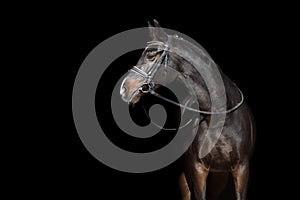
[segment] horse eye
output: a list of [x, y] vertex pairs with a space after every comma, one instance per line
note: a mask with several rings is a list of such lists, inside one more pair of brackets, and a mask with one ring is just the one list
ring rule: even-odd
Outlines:
[[158, 52], [150, 52], [146, 54], [147, 59], [151, 61], [153, 61], [157, 53]]

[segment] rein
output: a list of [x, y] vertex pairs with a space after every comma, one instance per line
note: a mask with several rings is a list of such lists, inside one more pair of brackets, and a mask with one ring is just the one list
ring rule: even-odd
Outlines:
[[230, 109], [229, 110], [221, 111], [212, 112], [208, 111], [204, 111], [197, 109], [192, 108], [176, 102], [165, 97], [159, 94], [153, 90], [151, 88], [150, 93], [153, 95], [163, 100], [173, 104], [187, 110], [202, 114], [210, 115], [221, 114], [227, 114], [232, 112], [239, 108], [243, 103], [244, 101], [244, 97], [240, 89], [237, 87], [238, 90], [241, 96], [241, 101], [236, 105]]

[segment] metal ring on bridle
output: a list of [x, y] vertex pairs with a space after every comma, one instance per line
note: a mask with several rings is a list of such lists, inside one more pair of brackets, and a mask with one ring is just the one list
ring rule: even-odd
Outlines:
[[145, 94], [149, 92], [153, 89], [152, 86], [153, 88], [153, 84], [149, 83], [145, 84], [143, 84], [139, 89], [139, 91]]

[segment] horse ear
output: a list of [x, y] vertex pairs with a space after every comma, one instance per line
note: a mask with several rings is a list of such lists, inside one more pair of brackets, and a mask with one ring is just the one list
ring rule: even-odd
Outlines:
[[149, 26], [150, 38], [151, 36], [152, 40], [163, 41], [161, 42], [166, 42], [168, 38], [168, 36], [161, 26], [159, 25], [158, 21], [154, 19], [154, 27], [149, 23], [151, 22], [148, 22]]
[[156, 19], [152, 20], [154, 21], [154, 26], [157, 27], [161, 27]]
[[152, 40], [156, 39], [155, 38], [154, 28], [148, 20], [149, 35]]

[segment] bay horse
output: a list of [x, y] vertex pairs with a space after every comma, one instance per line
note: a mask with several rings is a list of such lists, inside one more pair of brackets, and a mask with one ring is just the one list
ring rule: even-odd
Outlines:
[[[131, 104], [136, 104], [141, 98], [145, 94], [149, 92], [156, 95], [155, 88], [158, 87], [153, 78], [157, 73], [164, 73], [159, 69], [161, 65], [165, 65], [177, 71], [179, 75], [167, 80], [172, 81], [176, 78], [189, 80], [196, 94], [197, 100], [199, 104], [199, 114], [202, 119], [197, 121], [198, 125], [196, 136], [189, 148], [184, 154], [184, 170], [180, 176], [179, 183], [181, 191], [182, 199], [187, 200], [191, 199], [200, 200], [206, 199], [206, 181], [209, 173], [216, 174], [221, 174], [216, 176], [218, 187], [213, 198], [217, 199], [220, 192], [226, 182], [228, 173], [232, 174], [235, 190], [235, 195], [237, 200], [245, 200], [247, 196], [247, 188], [249, 173], [249, 160], [253, 152], [255, 140], [255, 124], [249, 107], [244, 101], [242, 93], [234, 83], [219, 69], [224, 84], [226, 97], [227, 101], [225, 105], [227, 111], [224, 126], [217, 141], [204, 157], [199, 156], [203, 143], [202, 139], [203, 134], [208, 128], [212, 114], [218, 114], [210, 111], [211, 101], [208, 93], [209, 93], [202, 76], [196, 71], [193, 62], [189, 62], [187, 58], [178, 55], [172, 48], [180, 49], [188, 56], [190, 50], [196, 47], [189, 42], [175, 35], [169, 35], [161, 28], [155, 19], [153, 27], [149, 22], [149, 30], [152, 40], [145, 49], [136, 66], [132, 68], [124, 79], [121, 86], [120, 91], [123, 100]], [[203, 49], [202, 54], [198, 56], [208, 69], [211, 65], [212, 59]], [[205, 135], [209, 138], [210, 134]], [[223, 185], [222, 180], [226, 181]], [[177, 105], [182, 107], [182, 104]]]

